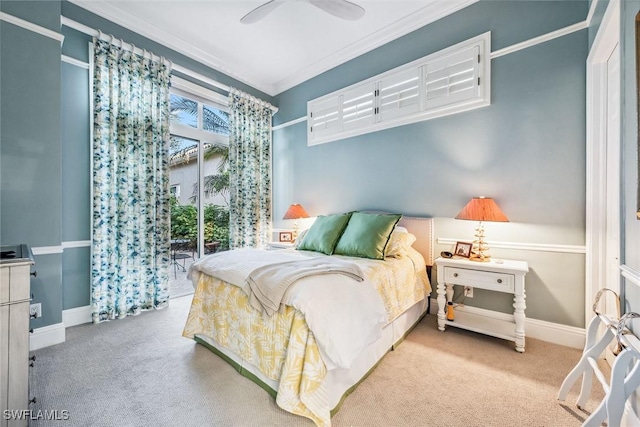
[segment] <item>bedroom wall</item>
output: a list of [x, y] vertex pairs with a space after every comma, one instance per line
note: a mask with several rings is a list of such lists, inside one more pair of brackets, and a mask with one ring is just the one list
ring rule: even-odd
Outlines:
[[[63, 242], [67, 243], [63, 256], [63, 310], [85, 307], [90, 304], [90, 245], [91, 233], [90, 214], [91, 210], [90, 191], [89, 76], [88, 69], [83, 67], [81, 63], [88, 63], [89, 59], [88, 47], [91, 37], [74, 29], [63, 26], [61, 32], [66, 36], [61, 53], [67, 57], [79, 61], [79, 64], [62, 61], [62, 138], [63, 160], [62, 170], [63, 188]], [[155, 42], [102, 18], [68, 2], [62, 2], [61, 12], [63, 16], [107, 34], [111, 34], [137, 46], [168, 58], [178, 64], [225, 84], [238, 88], [262, 99], [272, 101], [271, 97], [217, 71], [204, 66]], [[180, 76], [188, 80], [194, 80], [186, 76]]]
[[[585, 64], [589, 43], [588, 33], [585, 29], [492, 60], [492, 104], [485, 108], [311, 147], [306, 143], [306, 121], [274, 131], [274, 218], [281, 218], [290, 203], [301, 203], [312, 216], [358, 209], [375, 209], [436, 217], [437, 252], [451, 249], [450, 241], [471, 239], [476, 224], [452, 219], [471, 197], [481, 195], [494, 197], [512, 222], [485, 224], [489, 241], [504, 242], [508, 248], [491, 250], [494, 257], [527, 260], [530, 266], [527, 282], [527, 318], [580, 328], [584, 327], [585, 133]], [[329, 71], [277, 96], [275, 100], [280, 109], [275, 119], [277, 125], [306, 116], [306, 101], [370, 77], [490, 30], [492, 34], [492, 52], [586, 20], [589, 2], [481, 1]], [[510, 296], [477, 290], [467, 304], [507, 313], [513, 310]], [[286, 221], [276, 220], [275, 227], [287, 227]]]
[[[60, 115], [61, 92], [60, 75], [61, 41], [25, 29], [8, 22], [0, 21], [0, 73], [1, 77], [0, 116], [0, 242], [4, 244], [27, 243], [33, 247], [57, 249], [35, 251], [37, 277], [31, 279], [33, 302], [42, 304], [43, 317], [31, 321], [31, 326], [35, 328], [60, 322], [62, 314], [62, 251], [58, 249], [61, 244], [62, 202]], [[60, 2], [39, 1], [27, 2], [1, 1], [0, 11], [33, 23], [49, 31], [59, 32], [60, 16]]]
[[42, 303], [43, 318], [30, 321], [35, 330], [32, 340], [38, 347], [64, 341], [64, 323], [66, 314], [74, 320], [88, 318], [90, 279], [90, 138], [88, 50], [89, 36], [61, 25], [61, 15], [129, 42], [170, 59], [177, 64], [271, 102], [271, 97], [234, 79], [69, 3], [54, 0], [40, 1], [4, 1], [0, 2], [0, 11], [42, 27], [64, 37], [63, 43], [0, 19], [0, 61], [1, 87], [0, 108], [1, 112], [0, 145], [0, 244], [26, 243], [35, 248], [38, 277], [31, 280], [34, 303]]

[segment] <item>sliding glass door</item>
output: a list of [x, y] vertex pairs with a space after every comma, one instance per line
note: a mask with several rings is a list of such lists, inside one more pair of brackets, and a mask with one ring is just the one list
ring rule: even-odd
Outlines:
[[171, 198], [171, 216], [172, 264], [170, 274], [174, 281], [186, 277], [189, 264], [202, 255], [228, 249], [229, 239], [228, 233], [229, 219], [228, 194], [229, 183], [228, 164], [228, 142], [229, 128], [228, 113], [224, 111], [224, 106], [198, 94], [172, 88], [171, 101], [171, 142], [169, 151]]

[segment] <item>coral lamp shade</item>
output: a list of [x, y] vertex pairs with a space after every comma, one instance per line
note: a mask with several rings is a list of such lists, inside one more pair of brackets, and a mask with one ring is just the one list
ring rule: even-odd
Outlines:
[[283, 218], [284, 219], [292, 219], [309, 218], [308, 214], [303, 207], [299, 204], [292, 204], [288, 209]]
[[458, 214], [455, 218], [465, 220], [485, 221], [494, 222], [507, 222], [509, 221], [505, 214], [501, 210], [492, 198], [480, 197], [474, 197]]

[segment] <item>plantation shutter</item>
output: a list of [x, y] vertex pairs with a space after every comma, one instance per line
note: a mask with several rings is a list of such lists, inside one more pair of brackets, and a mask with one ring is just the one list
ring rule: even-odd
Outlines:
[[425, 105], [427, 109], [436, 108], [469, 100], [477, 99], [480, 95], [479, 56], [479, 46], [473, 46], [460, 52], [456, 52], [434, 61], [426, 64], [423, 68], [425, 85]]
[[425, 120], [490, 105], [490, 31], [471, 39], [360, 82], [308, 102], [308, 145], [314, 145]]
[[346, 91], [342, 94], [342, 118], [343, 130], [348, 130], [365, 126], [374, 122], [374, 102], [375, 86], [371, 83], [356, 87]]
[[312, 144], [319, 139], [335, 134], [341, 130], [340, 105], [340, 96], [334, 96], [320, 102], [315, 102], [310, 110], [308, 115], [309, 133], [309, 144]]
[[415, 113], [420, 110], [420, 75], [419, 68], [416, 68], [392, 75], [379, 81], [378, 86], [378, 120], [379, 122]]

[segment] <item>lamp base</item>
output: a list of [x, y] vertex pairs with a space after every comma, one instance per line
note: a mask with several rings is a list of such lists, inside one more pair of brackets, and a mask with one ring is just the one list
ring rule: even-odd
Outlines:
[[491, 257], [490, 256], [486, 256], [482, 257], [477, 255], [474, 256], [473, 254], [469, 257], [470, 261], [481, 262], [489, 262], [491, 261]]

